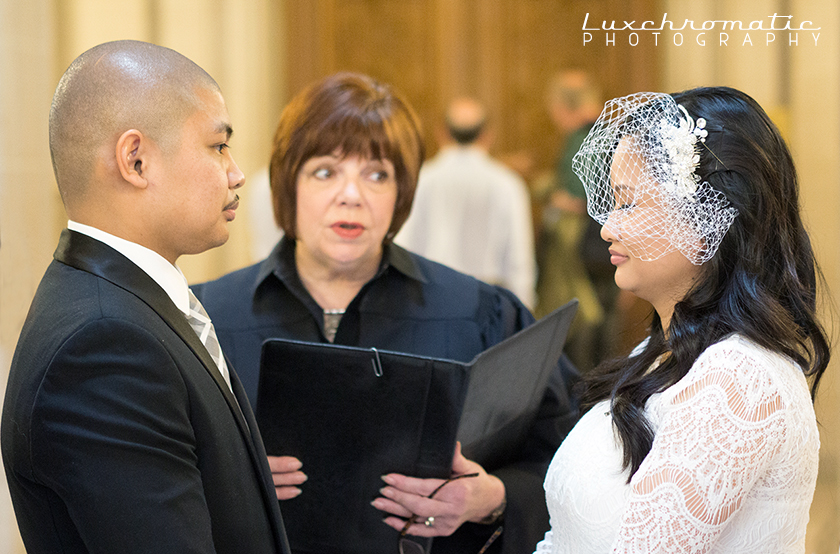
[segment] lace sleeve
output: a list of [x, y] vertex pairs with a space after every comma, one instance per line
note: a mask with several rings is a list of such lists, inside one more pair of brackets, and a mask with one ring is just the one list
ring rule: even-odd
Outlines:
[[623, 515], [620, 531], [612, 549], [612, 553], [707, 553], [728, 521], [739, 509], [744, 499], [784, 443], [786, 433], [784, 396], [770, 377], [771, 372], [763, 365], [761, 356], [751, 356], [735, 348], [715, 345], [703, 353], [685, 378], [661, 395], [661, 413], [651, 451], [631, 481], [631, 500]]
[[544, 539], [539, 542], [536, 546], [535, 554], [551, 554], [553, 547], [553, 540], [552, 532], [550, 529], [545, 535]]

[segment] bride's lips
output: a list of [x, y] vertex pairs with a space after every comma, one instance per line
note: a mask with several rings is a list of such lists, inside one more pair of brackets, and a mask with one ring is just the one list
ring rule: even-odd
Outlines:
[[364, 228], [361, 224], [344, 221], [339, 221], [331, 225], [332, 230], [340, 237], [344, 239], [353, 239], [360, 236], [364, 230]]
[[615, 250], [611, 249], [609, 251], [610, 256], [610, 260], [612, 264], [617, 266], [629, 259], [629, 256], [620, 253]]

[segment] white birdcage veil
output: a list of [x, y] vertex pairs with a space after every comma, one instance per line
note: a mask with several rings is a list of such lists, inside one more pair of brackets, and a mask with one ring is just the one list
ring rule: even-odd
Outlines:
[[711, 259], [737, 214], [724, 195], [699, 178], [696, 171], [707, 134], [706, 122], [701, 118], [696, 121], [669, 94], [642, 92], [609, 101], [573, 160], [573, 169], [583, 183], [586, 191], [588, 213], [618, 237], [632, 236], [633, 240], [622, 241], [632, 256], [649, 262], [677, 249], [693, 263], [699, 265]]

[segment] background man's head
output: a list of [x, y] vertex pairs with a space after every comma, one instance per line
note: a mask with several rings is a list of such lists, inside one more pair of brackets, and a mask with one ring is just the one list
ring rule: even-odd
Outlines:
[[445, 123], [450, 136], [459, 144], [466, 145], [476, 142], [486, 129], [487, 115], [485, 107], [478, 101], [473, 98], [461, 97], [454, 100], [449, 104], [445, 116]]
[[552, 78], [548, 86], [547, 97], [548, 110], [552, 120], [561, 131], [568, 132], [573, 131], [586, 124], [594, 122], [598, 117], [603, 107], [602, 93], [599, 86], [587, 72], [575, 69], [568, 69], [559, 72]]

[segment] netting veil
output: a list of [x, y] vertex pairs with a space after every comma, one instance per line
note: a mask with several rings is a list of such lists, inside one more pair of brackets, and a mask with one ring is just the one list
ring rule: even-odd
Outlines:
[[705, 119], [695, 121], [669, 94], [642, 92], [609, 101], [573, 160], [573, 169], [585, 185], [588, 213], [617, 237], [633, 256], [646, 261], [654, 260], [676, 249], [698, 266], [713, 257], [723, 237], [737, 215], [723, 194], [698, 177], [696, 171], [707, 134]]

